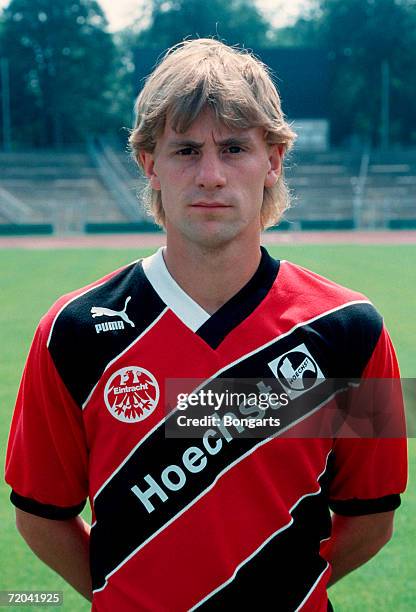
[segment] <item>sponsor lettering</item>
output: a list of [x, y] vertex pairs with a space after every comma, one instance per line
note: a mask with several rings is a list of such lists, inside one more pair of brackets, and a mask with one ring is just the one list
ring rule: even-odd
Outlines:
[[[230, 442], [258, 421], [262, 421], [263, 426], [280, 426], [280, 419], [264, 418], [265, 408], [257, 405], [250, 405], [242, 403], [238, 407], [238, 413], [228, 412], [220, 416], [216, 413], [207, 416], [207, 423], [214, 425], [206, 430], [202, 436], [202, 447], [194, 445], [190, 446], [183, 452], [179, 463], [171, 464], [164, 468], [157, 481], [149, 472], [143, 477], [144, 483], [132, 486], [131, 491], [143, 505], [149, 514], [155, 510], [155, 505], [158, 501], [164, 503], [169, 499], [169, 492], [175, 492], [181, 490], [186, 484], [191, 475], [199, 473], [207, 467], [209, 457], [215, 456], [224, 448], [224, 444]], [[270, 403], [270, 410], [278, 410], [280, 406], [289, 403], [286, 395], [280, 404]], [[256, 385], [264, 393], [266, 388], [262, 380]], [[180, 416], [176, 418], [183, 419], [187, 417]], [[229, 429], [234, 427], [235, 433]]]

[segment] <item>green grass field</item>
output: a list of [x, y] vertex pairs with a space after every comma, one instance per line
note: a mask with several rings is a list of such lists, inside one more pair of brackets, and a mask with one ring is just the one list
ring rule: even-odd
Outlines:
[[[35, 327], [40, 317], [58, 296], [98, 278], [108, 272], [143, 255], [147, 251], [107, 250], [90, 250], [26, 251], [17, 250], [0, 250], [1, 271], [1, 307], [0, 312], [1, 346], [0, 354], [1, 448], [4, 455], [9, 424], [21, 371]], [[416, 377], [416, 364], [414, 359], [416, 296], [416, 245], [366, 246], [296, 246], [271, 247], [270, 252], [275, 256], [298, 263], [345, 285], [364, 292], [383, 314], [398, 352], [403, 377]], [[410, 442], [410, 483], [402, 507], [397, 513], [395, 536], [379, 555], [358, 571], [347, 577], [330, 590], [330, 596], [337, 612], [385, 611], [406, 612], [415, 610], [416, 584], [414, 577], [416, 562], [416, 448], [415, 441]], [[1, 524], [0, 547], [1, 552], [0, 590], [64, 590], [64, 612], [89, 610], [89, 605], [60, 579], [32, 555], [15, 530], [13, 508], [8, 501], [9, 489], [3, 484], [1, 488], [0, 518]], [[271, 609], [279, 610], [278, 597], [275, 609], [271, 601]]]

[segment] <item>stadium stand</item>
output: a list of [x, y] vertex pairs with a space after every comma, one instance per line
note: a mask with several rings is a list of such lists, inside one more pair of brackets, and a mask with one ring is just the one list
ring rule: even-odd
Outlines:
[[[48, 225], [57, 233], [77, 233], [85, 231], [122, 231], [147, 228], [152, 229], [136, 197], [143, 186], [143, 180], [134, 163], [118, 143], [106, 141], [92, 141], [86, 148], [75, 151], [33, 151], [18, 153], [0, 153], [0, 232], [9, 227], [11, 233], [24, 233], [31, 223], [39, 232]], [[416, 150], [351, 152], [344, 150], [330, 150], [325, 152], [298, 151], [287, 158], [285, 172], [293, 197], [293, 204], [281, 225], [281, 229], [409, 229], [416, 228]]]
[[288, 159], [286, 171], [287, 180], [293, 196], [292, 208], [286, 214], [288, 226], [294, 229], [351, 229], [355, 226], [354, 215], [354, 191], [360, 169], [360, 154], [334, 150], [325, 152], [313, 152], [299, 151]]
[[[78, 233], [84, 230], [85, 223], [104, 220], [117, 223], [129, 220], [125, 208], [120, 208], [120, 200], [115, 197], [115, 189], [111, 190], [109, 181], [103, 182], [103, 169], [98, 167], [99, 163], [87, 150], [69, 151], [35, 151], [16, 153], [0, 153], [0, 223], [33, 224], [51, 223], [57, 233]], [[136, 201], [133, 190], [128, 194]]]
[[137, 223], [143, 221], [144, 215], [138, 205], [137, 195], [135, 193], [138, 187], [137, 182], [138, 174], [136, 170], [136, 184], [131, 184], [130, 176], [115, 149], [109, 142], [99, 139], [93, 139], [88, 144], [87, 149], [92, 160], [99, 173], [104, 184], [129, 222]]
[[363, 222], [368, 229], [386, 228], [395, 229], [416, 229], [416, 151], [396, 151], [392, 150], [387, 152], [375, 152], [371, 155], [365, 189], [363, 213], [364, 217]]

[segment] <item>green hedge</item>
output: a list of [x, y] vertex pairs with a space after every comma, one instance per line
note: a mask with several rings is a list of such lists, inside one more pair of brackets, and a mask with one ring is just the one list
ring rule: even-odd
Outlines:
[[411, 230], [416, 229], [416, 218], [412, 219], [391, 219], [389, 222], [389, 229], [400, 230]]
[[6, 236], [25, 235], [51, 235], [53, 232], [53, 224], [0, 224], [0, 235]]
[[162, 231], [160, 227], [150, 222], [119, 222], [115, 223], [86, 223], [84, 229], [87, 234], [124, 233], [149, 232], [158, 232]]

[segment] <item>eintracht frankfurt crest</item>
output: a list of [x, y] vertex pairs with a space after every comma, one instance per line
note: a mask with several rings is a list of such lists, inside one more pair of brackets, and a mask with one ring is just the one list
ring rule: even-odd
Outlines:
[[105, 403], [110, 413], [117, 419], [126, 423], [133, 423], [146, 419], [154, 410], [158, 403], [160, 393], [158, 384], [155, 378], [150, 372], [143, 368], [136, 366], [130, 366], [120, 369], [111, 376], [106, 385], [104, 391], [104, 397]]

